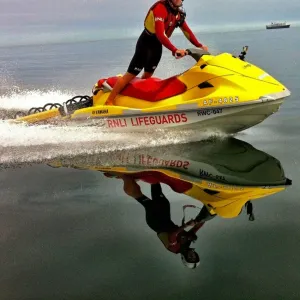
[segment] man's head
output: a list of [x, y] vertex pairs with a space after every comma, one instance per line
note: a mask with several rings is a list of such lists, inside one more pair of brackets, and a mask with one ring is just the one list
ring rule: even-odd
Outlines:
[[168, 0], [168, 2], [172, 9], [178, 10], [182, 5], [183, 4], [183, 0]]
[[197, 239], [197, 235], [193, 232], [192, 231], [188, 232], [184, 231], [182, 231], [179, 237], [181, 246], [181, 259], [185, 267], [193, 269], [199, 266], [200, 262], [200, 259], [198, 255], [193, 248], [190, 248], [191, 243], [196, 241]]
[[183, 263], [185, 267], [192, 269], [193, 269], [197, 268], [200, 264], [200, 260], [199, 256], [196, 251], [192, 248], [188, 248], [184, 251], [182, 251], [181, 256], [182, 263]]
[[189, 247], [189, 246], [191, 243], [196, 241], [197, 239], [197, 235], [193, 232], [192, 231], [188, 232], [184, 230], [180, 233], [179, 237], [180, 241], [180, 244], [184, 247]]

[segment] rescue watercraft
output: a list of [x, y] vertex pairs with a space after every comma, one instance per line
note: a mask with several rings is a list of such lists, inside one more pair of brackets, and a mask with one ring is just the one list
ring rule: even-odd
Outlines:
[[110, 92], [117, 80], [117, 76], [100, 79], [92, 89], [92, 96], [77, 96], [62, 104], [56, 103], [49, 103], [42, 107], [32, 108], [27, 114], [18, 112], [12, 122], [40, 123], [61, 121], [73, 124], [100, 126], [103, 131], [132, 132], [159, 129], [172, 129], [213, 130], [226, 133], [236, 133], [258, 124], [277, 111], [290, 92], [284, 85], [260, 68], [251, 63], [245, 61], [245, 56], [249, 47], [245, 46], [238, 57], [228, 53], [213, 55], [201, 49], [187, 49], [188, 55], [195, 59], [196, 63], [186, 71], [166, 79], [154, 78], [144, 79], [136, 78], [127, 86], [115, 100], [115, 105], [111, 106], [104, 105]]
[[118, 174], [126, 174], [143, 181], [150, 183], [160, 182], [169, 185], [175, 192], [184, 194], [198, 201], [207, 206], [212, 214], [216, 214], [224, 218], [233, 218], [239, 215], [245, 205], [251, 207], [253, 201], [282, 191], [292, 184], [291, 180], [285, 176], [284, 170], [279, 160], [243, 141], [233, 138], [220, 140], [210, 140], [178, 145], [173, 145], [132, 150], [115, 151], [88, 156], [66, 157], [48, 162], [49, 166], [56, 168], [71, 168], [82, 170], [100, 171], [110, 177], [118, 176]]

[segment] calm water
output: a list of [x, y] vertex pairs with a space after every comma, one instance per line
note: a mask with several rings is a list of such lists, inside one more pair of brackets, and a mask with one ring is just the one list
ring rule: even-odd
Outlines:
[[[300, 27], [287, 30], [234, 32], [228, 33], [198, 34], [200, 40], [208, 45], [212, 53], [227, 51], [238, 54], [244, 45], [250, 46], [246, 59], [258, 65], [284, 83], [293, 94], [284, 104], [279, 112], [261, 124], [235, 136], [279, 160], [287, 177], [293, 180], [293, 185], [285, 191], [255, 202], [256, 222], [248, 222], [245, 214], [233, 219], [215, 218], [200, 231], [196, 247], [201, 256], [202, 267], [192, 272], [183, 268], [178, 257], [166, 251], [145, 223], [143, 208], [124, 194], [121, 182], [115, 179], [106, 178], [99, 172], [66, 168], [54, 169], [42, 164], [8, 169], [8, 164], [34, 160], [46, 161], [70, 154], [107, 153], [107, 163], [114, 149], [130, 151], [133, 147], [146, 145], [161, 146], [167, 144], [188, 143], [196, 139], [194, 135], [147, 136], [104, 134], [94, 129], [74, 130], [70, 128], [32, 127], [9, 126], [3, 120], [0, 124], [1, 143], [0, 150], [0, 162], [2, 166], [0, 174], [1, 197], [0, 202], [0, 300], [31, 299], [254, 299], [300, 299], [299, 252], [300, 248], [299, 193], [298, 179], [300, 158], [299, 149], [299, 116], [300, 76], [298, 71], [300, 66]], [[2, 118], [7, 118], [15, 109], [25, 109], [48, 102], [62, 102], [77, 94], [89, 94], [94, 83], [100, 78], [125, 72], [135, 46], [135, 40], [108, 40], [88, 43], [61, 44], [0, 48], [0, 109]], [[176, 62], [166, 50], [156, 75], [166, 77], [184, 70], [194, 63], [189, 57]], [[171, 202], [174, 222], [181, 222], [183, 203], [199, 204], [196, 200], [175, 193], [164, 184], [163, 189]], [[182, 48], [191, 46], [177, 35], [173, 41]], [[149, 186], [142, 184], [144, 191], [149, 194]]]

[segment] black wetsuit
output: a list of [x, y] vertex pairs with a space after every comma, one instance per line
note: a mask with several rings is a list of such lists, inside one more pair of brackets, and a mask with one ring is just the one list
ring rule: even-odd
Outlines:
[[144, 30], [140, 36], [137, 42], [136, 46], [135, 53], [129, 65], [127, 72], [132, 74], [137, 75], [141, 72], [144, 67], [145, 72], [153, 73], [158, 65], [161, 59], [162, 53], [162, 44], [155, 35], [150, 35]]
[[[152, 200], [144, 195], [141, 197], [135, 199], [144, 206], [146, 213], [146, 221], [148, 225], [152, 230], [156, 232], [159, 238], [168, 250], [174, 253], [180, 253], [184, 249], [190, 246], [192, 240], [197, 239], [196, 233], [203, 225], [205, 221], [215, 217], [210, 215], [205, 205], [196, 219], [200, 222], [192, 227], [192, 229], [187, 232], [184, 231], [184, 227], [180, 227], [173, 223], [171, 219], [170, 204], [168, 200], [164, 195], [162, 191], [160, 183], [155, 184], [151, 184], [151, 194]], [[183, 234], [187, 239], [182, 244], [182, 238]]]
[[152, 200], [145, 196], [135, 199], [144, 206], [146, 213], [146, 221], [149, 227], [157, 233], [166, 232], [171, 232], [178, 229], [179, 227], [173, 223], [171, 219], [170, 204], [168, 200], [162, 192], [161, 186], [158, 182], [157, 184], [151, 184], [151, 196]]

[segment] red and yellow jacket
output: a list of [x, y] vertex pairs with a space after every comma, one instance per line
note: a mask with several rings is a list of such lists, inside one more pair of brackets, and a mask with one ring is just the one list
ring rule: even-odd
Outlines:
[[187, 24], [183, 15], [179, 11], [175, 14], [170, 10], [167, 4], [166, 0], [160, 0], [152, 5], [147, 14], [144, 22], [145, 30], [150, 34], [156, 35], [159, 41], [174, 54], [176, 52], [177, 48], [171, 43], [169, 39], [176, 27], [180, 27], [186, 37], [194, 46], [199, 47], [203, 46], [197, 39]]

